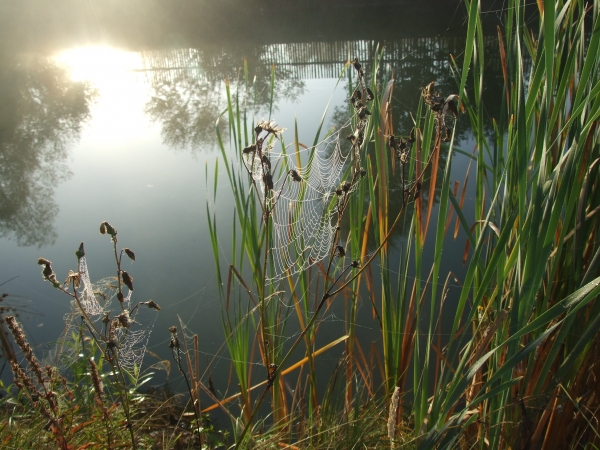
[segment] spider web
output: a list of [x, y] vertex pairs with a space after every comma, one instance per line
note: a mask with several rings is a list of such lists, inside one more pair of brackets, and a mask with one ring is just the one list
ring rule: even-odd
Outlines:
[[[57, 341], [56, 345], [49, 353], [45, 359], [61, 369], [69, 368], [81, 355], [81, 346], [87, 343], [76, 343], [75, 336], [79, 335], [82, 324], [82, 308], [90, 322], [99, 330], [105, 330], [102, 320], [107, 313], [111, 316], [121, 313], [121, 306], [113, 307], [112, 300], [116, 297], [117, 289], [117, 279], [113, 277], [104, 278], [93, 284], [90, 279], [85, 256], [79, 259], [80, 286], [77, 290], [79, 301], [79, 305], [74, 298], [71, 302], [71, 311], [64, 316], [65, 330]], [[120, 365], [135, 374], [135, 370], [140, 368], [144, 357], [150, 335], [157, 315], [153, 314], [149, 324], [145, 326], [134, 320], [130, 328], [118, 328], [114, 330], [119, 343], [118, 348], [110, 350], [117, 353]], [[131, 311], [131, 291], [129, 291], [122, 302], [122, 308], [127, 311]], [[83, 334], [89, 335], [89, 330]]]
[[[301, 149], [296, 153], [274, 152], [271, 148], [266, 151], [274, 168], [279, 167], [278, 178], [273, 180], [273, 187], [270, 201], [271, 215], [271, 228], [273, 235], [273, 245], [270, 249], [273, 262], [273, 269], [268, 281], [275, 282], [287, 276], [303, 271], [327, 257], [331, 253], [337, 225], [338, 203], [353, 192], [359, 184], [354, 182], [341, 196], [338, 194], [353, 151], [343, 152], [341, 144], [341, 132], [346, 131], [350, 121], [315, 146]], [[249, 163], [254, 180], [258, 183], [264, 196], [265, 190], [265, 183], [261, 176], [260, 159], [254, 156]], [[290, 171], [294, 171], [301, 177], [301, 181], [294, 181]]]

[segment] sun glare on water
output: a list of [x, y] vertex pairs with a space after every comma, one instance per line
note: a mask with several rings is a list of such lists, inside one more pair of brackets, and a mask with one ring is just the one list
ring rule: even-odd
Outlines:
[[137, 53], [106, 47], [85, 47], [67, 50], [60, 53], [57, 57], [58, 62], [63, 64], [70, 69], [73, 80], [78, 81], [89, 81], [101, 84], [108, 82], [112, 82], [122, 79], [124, 72], [131, 72], [142, 67], [141, 56]]

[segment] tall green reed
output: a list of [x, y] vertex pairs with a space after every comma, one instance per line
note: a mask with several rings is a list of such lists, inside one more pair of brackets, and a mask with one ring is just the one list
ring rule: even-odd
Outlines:
[[[422, 435], [421, 448], [475, 444], [491, 448], [546, 445], [565, 447], [584, 442], [598, 442], [597, 426], [592, 426], [597, 400], [584, 382], [591, 370], [595, 374], [594, 356], [597, 352], [599, 309], [594, 300], [600, 292], [598, 273], [597, 215], [598, 99], [600, 88], [598, 73], [600, 30], [598, 22], [598, 1], [589, 6], [580, 1], [539, 2], [539, 28], [536, 35], [525, 18], [525, 2], [509, 1], [503, 27], [498, 27], [500, 63], [505, 85], [501, 116], [494, 118], [492, 136], [484, 134], [483, 69], [487, 62], [483, 49], [483, 32], [479, 1], [465, 2], [470, 15], [462, 70], [455, 66], [461, 98], [466, 107], [476, 140], [475, 218], [466, 218], [455, 196], [448, 188], [450, 180], [445, 178], [443, 197], [450, 203], [440, 203], [437, 229], [440, 237], [450, 204], [457, 213], [472, 248], [438, 382], [433, 386], [422, 386], [420, 419]], [[436, 259], [442, 250], [436, 239]]]

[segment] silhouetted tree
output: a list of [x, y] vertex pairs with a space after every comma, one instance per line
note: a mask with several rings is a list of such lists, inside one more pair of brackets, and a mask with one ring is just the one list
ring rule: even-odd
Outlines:
[[68, 151], [68, 144], [79, 137], [82, 122], [89, 118], [91, 102], [95, 93], [87, 84], [71, 81], [66, 70], [59, 67], [49, 59], [36, 57], [20, 58], [5, 53], [0, 55], [0, 237], [15, 237], [19, 245], [39, 245], [52, 244], [56, 236], [53, 224], [58, 208], [52, 197], [56, 184], [67, 178], [70, 174], [64, 161]]

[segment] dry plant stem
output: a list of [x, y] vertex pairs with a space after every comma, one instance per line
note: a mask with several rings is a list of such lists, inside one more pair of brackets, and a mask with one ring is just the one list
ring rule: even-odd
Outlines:
[[[57, 288], [75, 299], [81, 313], [83, 321], [89, 331], [97, 346], [102, 353], [106, 361], [108, 361], [111, 367], [111, 371], [117, 388], [123, 409], [127, 422], [126, 426], [130, 434], [132, 442], [132, 448], [136, 449], [135, 439], [129, 409], [129, 402], [126, 393], [123, 393], [122, 387], [127, 385], [118, 361], [118, 357], [115, 351], [112, 357], [108, 356], [95, 335], [102, 336], [90, 319], [80, 302], [74, 282], [73, 285], [74, 295], [61, 287]], [[121, 380], [117, 377], [117, 372], [121, 375]]]
[[198, 438], [201, 445], [202, 443], [200, 428], [201, 424], [199, 415], [194, 401], [194, 397], [192, 393], [192, 389], [187, 375], [181, 363], [181, 354], [178, 345], [171, 348], [172, 355], [177, 364], [179, 371], [183, 375], [186, 385], [188, 389], [189, 397], [192, 402], [194, 413], [196, 420], [196, 430], [198, 433]]
[[[352, 147], [354, 161], [352, 177], [349, 190], [345, 191], [341, 206], [337, 206], [338, 213], [335, 234], [331, 246], [324, 284], [325, 292], [309, 321], [279, 364], [274, 367], [274, 373], [270, 375], [270, 362], [266, 351], [267, 363], [266, 367], [269, 380], [257, 401], [249, 418], [235, 447], [237, 449], [247, 433], [268, 391], [271, 387], [276, 376], [308, 332], [313, 326], [326, 300], [342, 289], [337, 289], [333, 294], [331, 291], [341, 277], [351, 266], [346, 267], [329, 287], [328, 282], [340, 236], [341, 221], [350, 199], [349, 191], [356, 182], [360, 171], [360, 160], [355, 153], [362, 147], [362, 143], [355, 148], [356, 143]], [[264, 288], [266, 284], [266, 275], [268, 252], [268, 228], [270, 212], [267, 208], [269, 190], [265, 184], [264, 204], [261, 205], [265, 222], [265, 254], [263, 264], [263, 294], [260, 298], [264, 302]], [[367, 92], [362, 74], [359, 70], [359, 82], [362, 93], [362, 98], [367, 98]], [[357, 131], [363, 131], [366, 120], [361, 119], [357, 125]], [[257, 150], [261, 157], [263, 141], [257, 141]], [[257, 187], [251, 171], [245, 163], [244, 164], [250, 175], [255, 188]], [[384, 242], [369, 261], [380, 251], [394, 227], [392, 227]], [[346, 283], [344, 287], [357, 277], [361, 270]], [[397, 224], [404, 208], [404, 206], [393, 225]], [[265, 342], [264, 323], [263, 320], [263, 339], [262, 346]], [[264, 165], [261, 165], [264, 177]], [[263, 316], [262, 309], [261, 307], [261, 316]]]
[[[307, 333], [313, 326], [321, 310], [327, 299], [332, 297], [341, 291], [351, 283], [370, 265], [373, 260], [381, 251], [391, 236], [395, 228], [398, 224], [405, 210], [406, 202], [404, 202], [388, 232], [378, 247], [371, 256], [350, 278], [334, 291], [331, 291], [339, 279], [339, 278], [326, 290], [321, 299], [311, 318], [286, 354], [281, 361], [276, 370], [275, 375], [276, 376]], [[268, 383], [256, 402], [251, 415], [244, 428], [235, 448], [238, 449], [249, 428], [257, 413], [260, 406], [264, 400], [266, 394], [271, 387]], [[439, 147], [432, 152], [419, 177], [415, 181], [421, 181], [427, 169], [431, 164], [435, 151], [439, 151]], [[409, 197], [417, 188], [417, 183], [415, 182], [411, 188], [406, 192]], [[331, 247], [335, 250], [335, 244]], [[331, 268], [331, 260], [329, 266]], [[338, 233], [336, 230], [336, 237]]]

